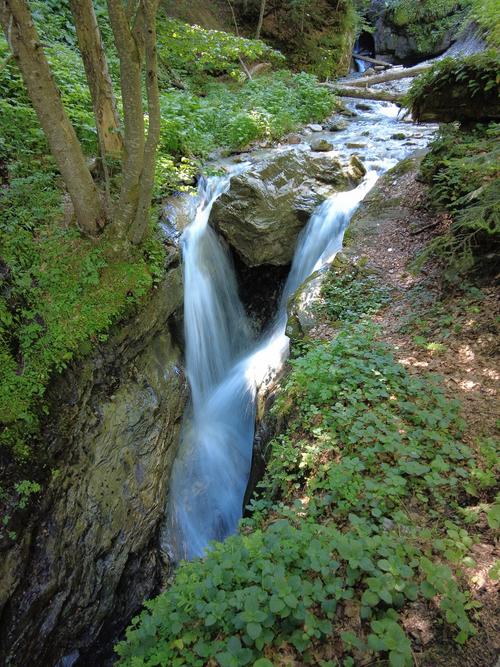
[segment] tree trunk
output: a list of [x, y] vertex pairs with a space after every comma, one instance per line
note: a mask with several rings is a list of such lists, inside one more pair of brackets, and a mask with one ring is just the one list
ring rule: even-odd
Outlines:
[[353, 79], [348, 82], [350, 86], [360, 87], [372, 85], [378, 83], [382, 83], [395, 80], [414, 77], [423, 73], [432, 67], [432, 63], [424, 63], [413, 67], [400, 69], [392, 69], [380, 74]]
[[139, 244], [147, 231], [154, 181], [157, 147], [160, 135], [160, 127], [161, 119], [157, 70], [156, 27], [156, 17], [159, 0], [143, 0], [142, 6], [143, 18], [143, 27], [146, 67], [146, 84], [149, 118], [148, 133], [144, 151], [144, 158], [140, 184], [139, 200], [135, 217], [130, 233], [130, 239], [135, 244]]
[[389, 69], [393, 67], [393, 64], [383, 61], [367, 56], [359, 54], [355, 53], [357, 54], [353, 54], [353, 58], [357, 60], [361, 60], [361, 61], [380, 66], [384, 66], [385, 68]]
[[102, 153], [120, 158], [123, 145], [121, 136], [119, 132], [119, 120], [111, 80], [109, 74], [106, 58], [92, 0], [70, 0], [70, 6], [76, 29], [79, 47], [84, 64], [86, 75], [92, 98], [97, 130]]
[[127, 234], [136, 217], [140, 191], [140, 180], [144, 164], [145, 130], [142, 99], [141, 76], [141, 57], [142, 45], [140, 41], [141, 32], [138, 28], [138, 21], [142, 20], [142, 11], [137, 11], [131, 28], [123, 0], [107, 0], [109, 16], [120, 63], [120, 77], [124, 114], [124, 151], [122, 163], [122, 179], [119, 200], [115, 208], [113, 217], [120, 233]]
[[105, 216], [98, 190], [93, 181], [74, 129], [66, 114], [56, 85], [35, 28], [27, 0], [0, 0], [0, 21], [13, 54], [19, 65], [30, 98], [71, 198], [79, 226], [86, 232], [92, 234], [105, 223]]
[[403, 95], [383, 90], [376, 90], [368, 88], [363, 88], [361, 89], [357, 88], [324, 83], [323, 85], [330, 88], [338, 95], [342, 97], [350, 97], [360, 99], [367, 99], [379, 101], [387, 101], [401, 104]]
[[260, 36], [263, 22], [266, 4], [266, 0], [261, 0], [259, 17], [256, 32], [255, 39], [260, 39]]

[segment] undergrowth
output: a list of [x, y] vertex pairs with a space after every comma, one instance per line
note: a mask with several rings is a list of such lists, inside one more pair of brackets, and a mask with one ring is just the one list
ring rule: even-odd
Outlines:
[[500, 78], [498, 74], [500, 58], [496, 50], [492, 49], [480, 53], [460, 58], [447, 57], [436, 63], [427, 71], [415, 79], [404, 100], [404, 105], [411, 110], [414, 120], [430, 120], [426, 116], [429, 112], [435, 115], [433, 119], [447, 122], [451, 120], [462, 121], [493, 119], [498, 118], [499, 104]]
[[488, 475], [494, 449], [479, 457], [460, 440], [464, 426], [457, 402], [446, 398], [434, 379], [418, 379], [395, 360], [389, 346], [380, 342], [369, 316], [386, 297], [373, 282], [358, 291], [351, 289], [351, 300], [339, 308], [335, 302], [340, 284], [351, 277], [345, 273], [331, 276], [323, 294], [327, 311], [344, 324], [334, 341], [306, 343], [301, 354], [291, 362], [291, 370], [273, 409], [288, 426], [271, 444], [267, 472], [239, 533], [221, 544], [213, 543], [205, 558], [180, 565], [171, 588], [146, 604], [146, 609], [130, 626], [125, 640], [116, 647], [122, 665], [200, 665], [272, 667], [295, 663], [350, 667], [384, 659], [393, 667], [413, 665], [412, 647], [404, 625], [404, 611], [417, 602], [452, 629], [457, 643], [462, 644], [473, 634], [476, 603], [460, 585], [460, 572], [473, 565], [469, 550], [475, 539], [462, 527], [464, 508], [469, 502], [463, 488], [485, 501], [483, 508], [492, 527], [498, 524], [499, 505], [492, 500], [496, 476]]
[[500, 235], [500, 214], [499, 125], [495, 123], [476, 125], [473, 129], [462, 129], [453, 125], [443, 127], [438, 137], [433, 143], [430, 151], [423, 161], [421, 169], [424, 180], [430, 184], [429, 197], [435, 208], [449, 213], [449, 221], [444, 231], [436, 236], [417, 260], [417, 267], [422, 266], [431, 255], [441, 259], [445, 266], [445, 276], [452, 281], [460, 280], [461, 274], [474, 271], [489, 275], [497, 269]]

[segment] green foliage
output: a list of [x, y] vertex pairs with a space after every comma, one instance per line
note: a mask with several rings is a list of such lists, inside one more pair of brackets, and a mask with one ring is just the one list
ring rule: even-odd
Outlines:
[[495, 252], [498, 248], [500, 229], [500, 214], [499, 125], [493, 122], [488, 125], [478, 125], [468, 132], [453, 126], [444, 127], [432, 145], [431, 150], [422, 163], [422, 176], [431, 186], [429, 193], [431, 201], [437, 209], [447, 211], [451, 217], [451, 222], [445, 232], [434, 239], [418, 260], [416, 266], [421, 266], [432, 254], [440, 257], [446, 264], [446, 278], [455, 281], [460, 274], [477, 268], [485, 272], [494, 268]]
[[418, 51], [423, 55], [431, 54], [441, 43], [445, 35], [451, 31], [457, 31], [463, 24], [465, 20], [470, 14], [471, 0], [421, 0], [417, 3], [413, 0], [388, 0], [386, 4], [389, 14], [389, 19], [397, 29], [402, 30], [415, 39]]
[[321, 293], [323, 304], [322, 308], [326, 313], [330, 320], [335, 321], [352, 322], [358, 320], [363, 316], [372, 314], [388, 301], [390, 293], [387, 287], [380, 285], [380, 277], [356, 265], [345, 266], [339, 265], [339, 260], [337, 259], [330, 270], [322, 286]]
[[[458, 59], [449, 57], [437, 62], [427, 71], [415, 79], [404, 100], [404, 105], [410, 109], [414, 118], [418, 121], [427, 108], [433, 109], [434, 100], [442, 98], [448, 100], [458, 97], [455, 111], [452, 104], [450, 113], [456, 112], [453, 120], [458, 120], [474, 118], [478, 119], [498, 116], [498, 104], [500, 89], [500, 76], [499, 72], [500, 58], [496, 50], [489, 50], [484, 52]], [[477, 105], [473, 115], [467, 108], [473, 105]], [[459, 92], [454, 95], [455, 90]], [[463, 108], [465, 103], [465, 112]]]
[[158, 25], [158, 45], [159, 57], [162, 65], [177, 76], [214, 75], [228, 74], [236, 78], [242, 78], [241, 63], [242, 57], [248, 63], [264, 60], [273, 63], [283, 63], [284, 59], [281, 53], [272, 49], [260, 40], [251, 40], [238, 37], [230, 33], [214, 30], [207, 30], [195, 25], [191, 25], [171, 18], [164, 18]]
[[229, 149], [241, 148], [258, 139], [274, 139], [302, 124], [323, 118], [333, 110], [334, 98], [327, 90], [318, 86], [314, 76], [306, 74], [293, 74], [287, 71], [281, 71], [256, 78], [243, 86], [237, 85], [207, 84], [205, 97], [201, 97], [188, 91], [168, 91], [161, 95], [162, 117], [162, 130], [160, 154], [206, 156], [218, 147]]
[[493, 47], [500, 48], [500, 14], [498, 10], [498, 4], [496, 0], [472, 0], [472, 18], [478, 23], [487, 42]]
[[[400, 612], [409, 601], [436, 598], [447, 623], [456, 628], [456, 641], [462, 643], [474, 631], [468, 616], [475, 604], [458, 588], [452, 568], [438, 561], [449, 557], [467, 567], [466, 554], [472, 542], [466, 531], [445, 520], [457, 513], [462, 484], [470, 476], [473, 452], [459, 440], [462, 425], [456, 402], [446, 399], [436, 384], [414, 377], [396, 362], [387, 346], [377, 341], [375, 328], [367, 323], [344, 328], [334, 341], [313, 344], [305, 354], [292, 362], [292, 371], [274, 409], [287, 418], [287, 431], [273, 442], [269, 464], [251, 519], [245, 521], [242, 533], [212, 547], [205, 559], [181, 565], [171, 589], [146, 604], [146, 610], [135, 620], [117, 649], [123, 665], [204, 665], [211, 659], [218, 665], [250, 665], [263, 656], [272, 661], [284, 645], [303, 662], [317, 664], [323, 646], [332, 644], [330, 637], [343, 633], [339, 658], [357, 660], [361, 656], [386, 655], [390, 665], [412, 665], [410, 643], [400, 621]], [[354, 609], [362, 629], [344, 631], [337, 624], [347, 608]]]

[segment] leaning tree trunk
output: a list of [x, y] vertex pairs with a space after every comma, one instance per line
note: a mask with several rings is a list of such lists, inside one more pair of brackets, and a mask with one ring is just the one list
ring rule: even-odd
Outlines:
[[70, 0], [70, 5], [75, 24], [79, 47], [84, 64], [86, 75], [92, 98], [101, 153], [120, 158], [123, 146], [121, 136], [119, 132], [119, 119], [116, 107], [112, 84], [109, 74], [106, 58], [92, 0]]
[[105, 216], [99, 194], [88, 168], [80, 145], [73, 127], [65, 111], [56, 85], [35, 28], [27, 0], [0, 0], [0, 21], [13, 54], [19, 65], [31, 101], [71, 198], [79, 226], [87, 233], [93, 234], [104, 224]]

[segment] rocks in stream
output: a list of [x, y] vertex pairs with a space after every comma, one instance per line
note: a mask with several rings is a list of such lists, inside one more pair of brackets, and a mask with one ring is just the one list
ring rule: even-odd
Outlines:
[[313, 140], [310, 144], [311, 150], [317, 152], [330, 152], [333, 148], [333, 144], [324, 138]]
[[222, 235], [247, 266], [258, 266], [264, 264], [279, 266], [288, 264], [292, 259], [298, 235], [308, 220], [313, 210], [329, 196], [336, 191], [348, 190], [356, 185], [363, 175], [351, 166], [343, 165], [337, 156], [316, 154], [309, 151], [293, 148], [274, 152], [245, 172], [232, 178], [229, 191], [221, 196], [215, 203], [209, 223]]
[[177, 446], [178, 430], [186, 399], [185, 383], [180, 366], [180, 354], [170, 332], [175, 314], [182, 304], [181, 274], [178, 266], [169, 271], [165, 280], [154, 292], [148, 303], [105, 343], [58, 378], [50, 389], [51, 419], [45, 430], [53, 476], [44, 492], [43, 501], [21, 536], [0, 555], [1, 664], [46, 667], [73, 655], [81, 656], [79, 664], [102, 665], [106, 663], [100, 650], [118, 636], [145, 600], [159, 590], [162, 579], [162, 560], [156, 536], [164, 513], [170, 470]]

